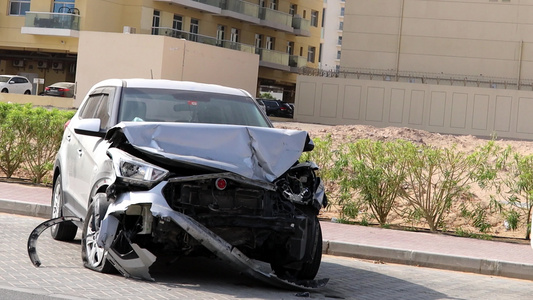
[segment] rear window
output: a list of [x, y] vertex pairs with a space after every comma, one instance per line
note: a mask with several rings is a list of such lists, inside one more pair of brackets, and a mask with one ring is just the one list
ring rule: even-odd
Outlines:
[[270, 123], [264, 117], [252, 98], [242, 96], [203, 92], [160, 89], [136, 88], [125, 88], [122, 95], [121, 104], [119, 111], [119, 122], [124, 121], [180, 122], [191, 123], [200, 123], [223, 124], [239, 125], [263, 127], [270, 127]]

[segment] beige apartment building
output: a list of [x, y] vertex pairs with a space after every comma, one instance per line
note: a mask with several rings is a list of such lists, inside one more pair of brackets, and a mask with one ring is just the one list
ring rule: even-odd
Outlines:
[[405, 127], [450, 134], [469, 134], [488, 137], [516, 138], [533, 140], [533, 53], [533, 0], [358, 0], [345, 2], [342, 38], [342, 55], [340, 59], [340, 72], [333, 75], [314, 71], [298, 77], [295, 116], [297, 121], [327, 124], [360, 124], [381, 127]]
[[[217, 58], [216, 49], [245, 52], [259, 57], [257, 80], [257, 92], [264, 86], [282, 90], [284, 99], [293, 102], [298, 71], [301, 67], [318, 67], [323, 0], [117, 0], [0, 0], [0, 7], [4, 12], [0, 17], [0, 74], [18, 74], [33, 78], [44, 78], [45, 85], [60, 81], [76, 81], [80, 38], [83, 32], [91, 32], [94, 39], [94, 32], [162, 36], [213, 46], [211, 53]], [[239, 77], [238, 69], [227, 68], [223, 69], [202, 64], [204, 70], [224, 76]], [[104, 49], [110, 53], [115, 51], [114, 47], [105, 48], [105, 44], [94, 43], [100, 54]], [[228, 58], [226, 51], [220, 58]], [[121, 53], [112, 53], [115, 57]], [[161, 55], [161, 63], [165, 64]]]

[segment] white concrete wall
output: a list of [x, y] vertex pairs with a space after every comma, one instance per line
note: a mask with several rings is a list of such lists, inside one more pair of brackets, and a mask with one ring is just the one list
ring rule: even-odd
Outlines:
[[487, 137], [494, 135], [503, 138], [515, 138], [533, 140], [533, 119], [530, 114], [533, 110], [533, 91], [526, 91], [454, 86], [363, 80], [353, 79], [298, 76], [295, 106], [295, 121], [335, 125], [346, 124], [359, 124], [380, 127], [405, 127], [449, 134], [468, 134]]
[[85, 95], [94, 84], [102, 80], [112, 78], [146, 78], [180, 80], [219, 84], [246, 90], [254, 96], [257, 88], [257, 79], [259, 67], [259, 56], [257, 55], [188, 41], [164, 36], [81, 31], [80, 36], [76, 81], [77, 85], [77, 94], [75, 106], [79, 106]]
[[9, 103], [25, 104], [30, 103], [34, 106], [51, 107], [62, 109], [69, 109], [74, 108], [74, 98], [67, 98], [47, 96], [27, 95], [7, 93], [0, 93], [0, 102]]

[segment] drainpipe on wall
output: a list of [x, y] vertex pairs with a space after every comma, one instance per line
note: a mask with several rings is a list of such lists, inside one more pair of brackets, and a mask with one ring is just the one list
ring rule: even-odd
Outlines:
[[400, 53], [402, 34], [403, 21], [404, 9], [404, 0], [401, 1], [400, 16], [400, 20], [398, 34], [397, 54], [396, 65], [396, 81], [400, 80], [399, 79], [399, 69], [400, 57]]
[[518, 68], [517, 85], [517, 90], [521, 89], [520, 88], [521, 75], [522, 63], [523, 44], [523, 41], [520, 41], [519, 50], [519, 55]]

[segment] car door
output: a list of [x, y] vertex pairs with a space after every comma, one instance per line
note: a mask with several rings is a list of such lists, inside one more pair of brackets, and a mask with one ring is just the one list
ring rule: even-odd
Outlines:
[[[64, 178], [65, 187], [72, 196], [74, 201], [66, 204], [68, 208], [78, 215], [84, 215], [88, 202], [91, 197], [91, 192], [95, 182], [95, 177], [97, 177], [99, 160], [104, 156], [107, 148], [107, 144], [102, 137], [79, 134], [74, 132], [69, 132], [67, 136], [70, 140], [68, 144], [67, 156], [69, 166], [66, 171], [68, 174], [68, 184]], [[92, 92], [83, 108], [80, 112], [78, 120], [73, 120], [72, 128], [76, 128], [76, 121], [89, 118], [90, 119], [96, 118], [101, 120], [100, 130], [104, 132], [111, 126], [112, 122], [111, 116], [113, 111], [113, 100], [115, 93], [115, 88], [100, 88]]]

